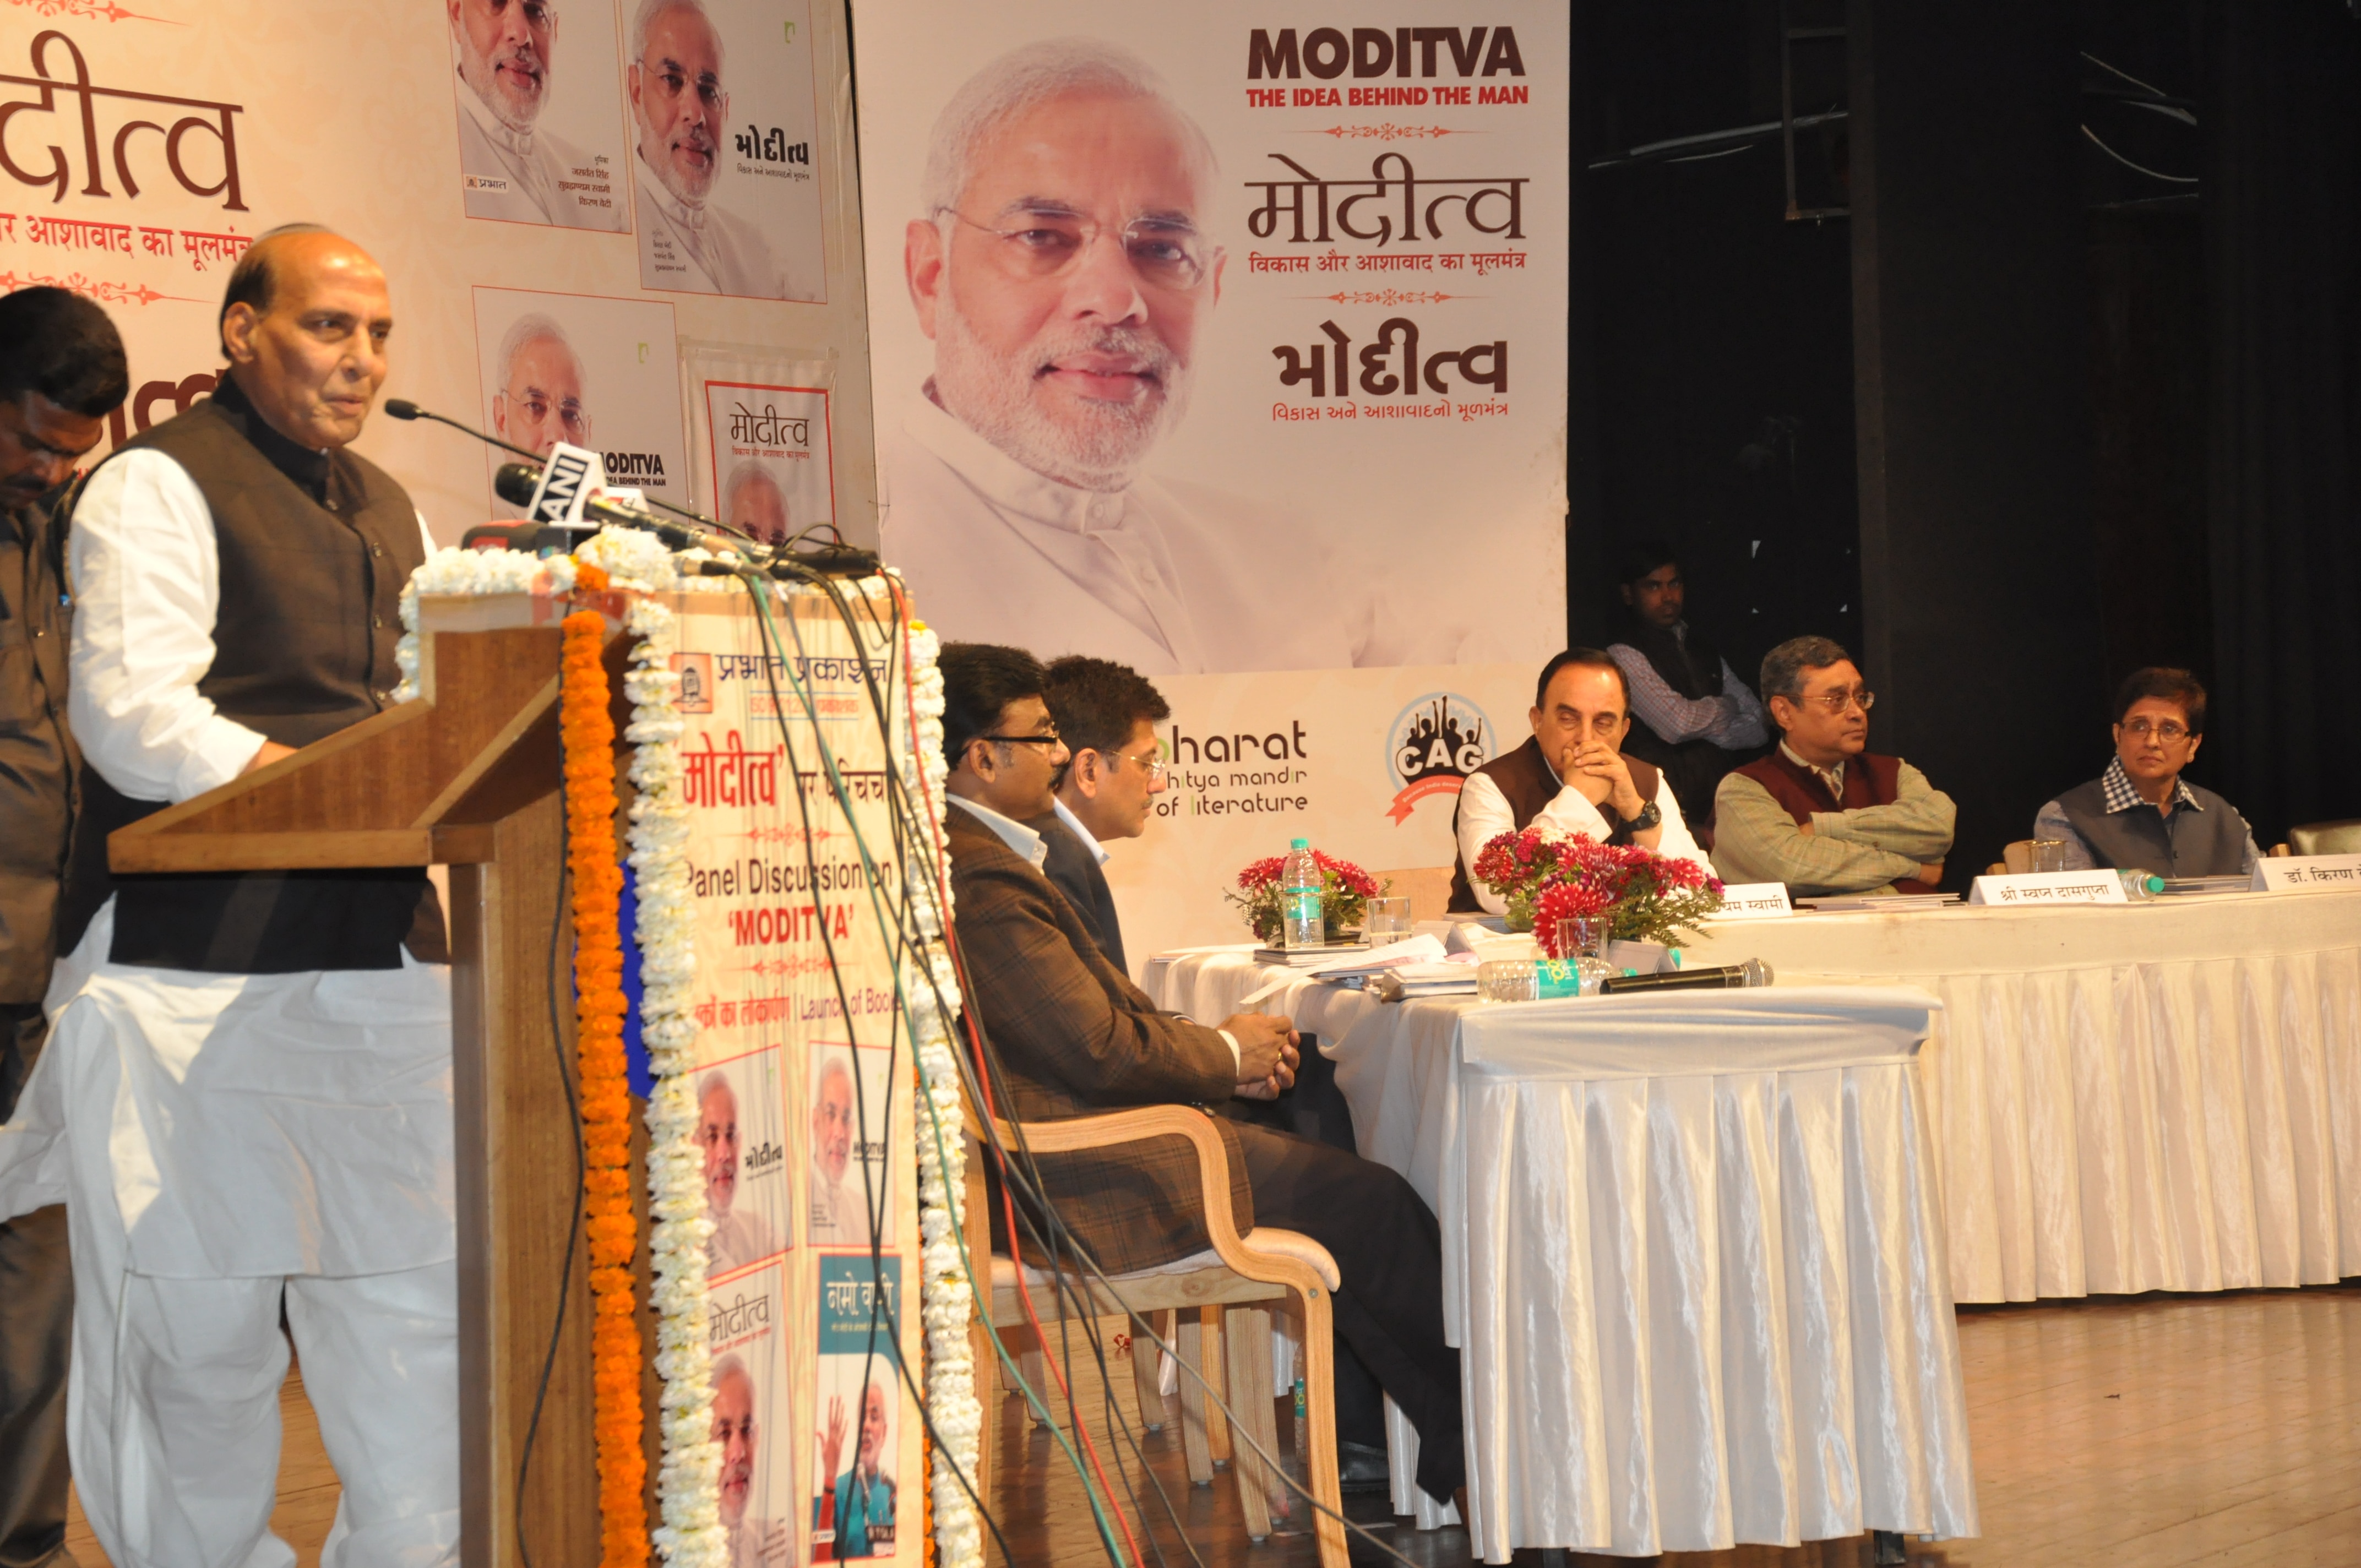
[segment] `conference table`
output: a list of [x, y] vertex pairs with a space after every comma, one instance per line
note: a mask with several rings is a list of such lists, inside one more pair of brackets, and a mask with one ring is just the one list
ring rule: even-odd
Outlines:
[[2361, 894], [2290, 890], [2037, 910], [1959, 906], [1916, 914], [1806, 914], [1782, 919], [1714, 922], [1684, 959], [1703, 966], [1761, 957], [1784, 984], [1913, 985], [1944, 1003], [1920, 1058], [1945, 1210], [1952, 1298], [1972, 1303], [2162, 1290], [2198, 1292], [2327, 1283], [2361, 1274]]
[[[1949, 1538], [1977, 1533], [1973, 1484], [1939, 1200], [1916, 1056], [1939, 1003], [1909, 986], [1806, 986], [1491, 1005], [1455, 996], [1395, 1003], [1255, 964], [1248, 948], [1161, 954], [1147, 965], [1146, 987], [1163, 1005], [1213, 1021], [1250, 1004], [1291, 1014], [1334, 1064], [1361, 1153], [1402, 1173], [1435, 1211], [1443, 1236], [1446, 1333], [1461, 1352], [1467, 1403], [1470, 1543], [1482, 1561], [1503, 1563], [1521, 1546], [1640, 1555], [1839, 1538], [1877, 1529]], [[1394, 1415], [1395, 1506], [1427, 1529], [1449, 1518], [1410, 1486], [1416, 1436]]]

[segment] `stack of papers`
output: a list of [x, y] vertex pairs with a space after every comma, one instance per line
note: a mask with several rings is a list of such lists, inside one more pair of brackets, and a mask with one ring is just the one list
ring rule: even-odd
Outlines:
[[1797, 905], [1826, 913], [1848, 912], [1916, 913], [1959, 905], [1962, 901], [1957, 894], [1865, 894], [1800, 898], [1794, 901]]
[[1390, 978], [1399, 985], [1400, 1000], [1447, 994], [1475, 994], [1477, 988], [1477, 963], [1466, 958], [1451, 958], [1440, 962], [1411, 964], [1394, 968]]
[[1439, 963], [1446, 958], [1444, 945], [1432, 935], [1422, 934], [1373, 948], [1365, 948], [1356, 954], [1312, 966], [1309, 972], [1313, 979], [1332, 983], [1357, 983], [1371, 974], [1409, 965]]
[[1259, 964], [1301, 969], [1319, 967], [1339, 959], [1366, 954], [1371, 950], [1366, 941], [1332, 942], [1317, 948], [1281, 948], [1264, 947], [1254, 948], [1254, 960]]
[[2162, 895], [2172, 896], [2244, 893], [2251, 890], [2252, 879], [2246, 875], [2227, 875], [2163, 879]]

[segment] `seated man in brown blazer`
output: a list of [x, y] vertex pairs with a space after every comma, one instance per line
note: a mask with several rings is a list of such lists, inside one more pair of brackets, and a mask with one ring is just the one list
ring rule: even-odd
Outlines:
[[[1028, 653], [1012, 648], [952, 642], [941, 650], [955, 932], [964, 958], [970, 1006], [1001, 1067], [1012, 1101], [1001, 1114], [1039, 1121], [1161, 1102], [1214, 1106], [1235, 1095], [1268, 1099], [1292, 1081], [1299, 1041], [1286, 1018], [1242, 1013], [1213, 1028], [1160, 1010], [1102, 954], [1071, 905], [1040, 872], [1041, 837], [1024, 823], [1050, 810], [1051, 781], [1066, 752], [1043, 697], [1044, 670]], [[1241, 1233], [1258, 1223], [1310, 1234], [1333, 1255], [1344, 1284], [1332, 1299], [1338, 1353], [1356, 1354], [1421, 1433], [1417, 1482], [1431, 1497], [1447, 1501], [1465, 1478], [1458, 1354], [1444, 1342], [1439, 1231], [1431, 1211], [1399, 1174], [1337, 1148], [1223, 1117], [1212, 1119], [1228, 1152], [1232, 1206]], [[1160, 1266], [1208, 1248], [1193, 1154], [1180, 1140], [1165, 1138], [1100, 1151], [1037, 1157], [1037, 1172], [1068, 1230], [1110, 1276]], [[1340, 1443], [1381, 1447], [1382, 1430], [1339, 1431]]]

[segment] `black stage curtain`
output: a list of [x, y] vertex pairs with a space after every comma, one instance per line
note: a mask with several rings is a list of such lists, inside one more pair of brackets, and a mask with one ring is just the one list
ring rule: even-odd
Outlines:
[[2216, 673], [2208, 761], [2224, 794], [2244, 810], [2266, 847], [2294, 823], [2361, 816], [2361, 20], [2336, 0], [2208, 0], [2202, 204], [2206, 256], [2209, 377], [2208, 502]]

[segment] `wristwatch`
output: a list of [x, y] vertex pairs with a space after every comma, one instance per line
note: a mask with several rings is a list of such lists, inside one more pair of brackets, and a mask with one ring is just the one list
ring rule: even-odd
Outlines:
[[1655, 828], [1664, 820], [1660, 806], [1653, 799], [1646, 802], [1640, 813], [1627, 820], [1625, 826], [1631, 832], [1645, 831]]

